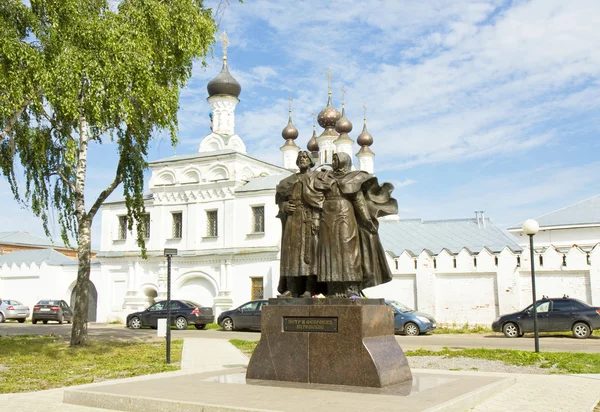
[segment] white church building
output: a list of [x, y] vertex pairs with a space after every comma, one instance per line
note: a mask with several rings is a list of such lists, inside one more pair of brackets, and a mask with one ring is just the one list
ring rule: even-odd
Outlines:
[[[104, 322], [125, 318], [127, 314], [146, 307], [152, 302], [167, 297], [167, 262], [163, 254], [165, 248], [176, 248], [179, 253], [172, 260], [171, 285], [172, 299], [188, 299], [214, 308], [216, 314], [254, 299], [275, 297], [279, 276], [279, 252], [281, 229], [275, 197], [275, 185], [296, 169], [298, 130], [293, 126], [291, 111], [288, 125], [283, 129], [282, 166], [267, 163], [248, 155], [242, 137], [235, 132], [235, 112], [242, 86], [231, 76], [224, 56], [222, 70], [207, 86], [212, 113], [211, 133], [200, 140], [198, 153], [175, 156], [150, 162], [151, 176], [145, 198], [147, 259], [142, 259], [134, 234], [127, 230], [127, 213], [124, 200], [107, 201], [102, 207], [101, 244], [91, 275], [93, 320]], [[394, 299], [435, 316], [439, 323], [490, 323], [499, 314], [518, 310], [532, 303], [528, 243], [517, 227], [509, 229], [516, 238], [495, 227], [489, 219], [478, 216], [474, 218], [435, 221], [407, 220], [391, 217], [380, 220], [380, 236], [394, 276], [392, 282], [364, 291], [367, 296]], [[548, 219], [548, 227], [540, 217], [539, 250], [536, 244], [538, 296], [566, 294], [600, 306], [600, 195], [577, 209], [578, 219], [565, 212]], [[0, 297], [21, 300], [30, 305], [42, 298], [60, 298], [70, 301], [76, 275], [73, 265], [56, 255], [21, 251], [0, 255]], [[307, 147], [318, 165], [329, 165], [335, 152], [345, 152], [356, 157], [355, 167], [372, 173], [374, 168], [373, 138], [367, 130], [366, 119], [355, 143], [349, 136], [353, 126], [345, 115], [343, 104], [341, 113], [332, 106], [330, 91], [327, 104], [317, 117], [323, 132], [318, 136], [315, 129]]]
[[[207, 86], [209, 102], [212, 108], [211, 132], [200, 141], [198, 153], [175, 156], [150, 162], [151, 176], [145, 206], [148, 216], [146, 243], [149, 259], [142, 259], [134, 236], [127, 231], [127, 214], [124, 200], [105, 202], [102, 208], [101, 246], [97, 257], [100, 261], [103, 282], [108, 291], [105, 303], [100, 296], [98, 306], [102, 319], [123, 318], [129, 312], [148, 306], [149, 302], [166, 297], [166, 260], [162, 255], [165, 248], [176, 248], [179, 254], [172, 261], [172, 298], [188, 299], [214, 308], [217, 314], [252, 299], [275, 297], [279, 276], [279, 248], [281, 229], [275, 197], [275, 188], [278, 182], [297, 169], [296, 160], [300, 148], [294, 143], [299, 134], [292, 122], [291, 110], [288, 124], [283, 130], [282, 167], [264, 162], [248, 155], [243, 139], [235, 132], [235, 111], [242, 86], [231, 76], [224, 56], [222, 70]], [[318, 165], [330, 164], [334, 153], [342, 151], [352, 155], [354, 141], [347, 134], [353, 129], [342, 107], [342, 113], [332, 106], [330, 90], [326, 107], [318, 115], [319, 125], [324, 129], [319, 137], [314, 133], [308, 145]], [[361, 148], [356, 155], [360, 170], [373, 171], [373, 152], [368, 148], [374, 141], [366, 129], [366, 120], [362, 131], [357, 140]]]

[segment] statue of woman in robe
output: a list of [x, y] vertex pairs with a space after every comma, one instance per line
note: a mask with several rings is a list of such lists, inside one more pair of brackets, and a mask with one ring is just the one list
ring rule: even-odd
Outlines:
[[388, 282], [392, 278], [378, 234], [378, 225], [377, 218], [389, 214], [397, 213], [397, 201], [390, 196], [393, 186], [387, 183], [380, 186], [375, 176], [363, 171], [351, 171], [352, 161], [350, 156], [345, 153], [336, 153], [333, 157], [333, 171], [319, 171], [314, 180], [314, 188], [324, 194], [322, 206], [317, 255], [317, 267], [318, 281], [326, 283], [328, 296], [343, 297], [359, 296], [364, 288]]

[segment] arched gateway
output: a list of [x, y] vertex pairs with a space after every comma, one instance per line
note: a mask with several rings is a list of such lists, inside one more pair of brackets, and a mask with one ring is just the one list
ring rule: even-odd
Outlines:
[[[94, 284], [90, 281], [88, 281], [89, 294], [88, 315], [88, 322], [97, 322], [97, 303], [98, 295], [97, 290]], [[71, 294], [70, 303], [71, 308], [74, 310], [76, 287], [74, 287]]]

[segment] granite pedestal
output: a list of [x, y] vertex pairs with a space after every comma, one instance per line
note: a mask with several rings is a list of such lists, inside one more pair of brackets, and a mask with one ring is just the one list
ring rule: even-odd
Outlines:
[[264, 380], [372, 387], [380, 388], [412, 381], [412, 376], [406, 357], [394, 337], [393, 322], [393, 311], [380, 299], [279, 299], [269, 299], [269, 304], [262, 309], [262, 319], [261, 338], [249, 362], [246, 378], [252, 380]]

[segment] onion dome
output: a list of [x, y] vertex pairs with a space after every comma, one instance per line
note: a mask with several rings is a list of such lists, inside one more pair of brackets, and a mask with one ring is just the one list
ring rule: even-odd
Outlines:
[[358, 145], [363, 146], [371, 146], [373, 143], [373, 138], [369, 132], [368, 133], [366, 122], [366, 117], [364, 120], [364, 124], [363, 129], [359, 136], [357, 137], [357, 141]]
[[325, 129], [333, 129], [341, 116], [340, 112], [332, 106], [331, 99], [331, 92], [329, 92], [329, 96], [327, 105], [318, 115], [318, 122], [321, 127]]
[[307, 147], [308, 151], [315, 153], [314, 152], [319, 152], [319, 146], [317, 141], [317, 137], [314, 123], [313, 125], [313, 134], [311, 138], [308, 142]]
[[342, 103], [342, 111], [341, 118], [337, 121], [335, 125], [335, 129], [338, 133], [343, 134], [347, 134], [351, 132], [353, 127], [352, 123], [347, 118], [345, 114], [345, 110], [344, 103]]
[[299, 134], [297, 128], [293, 125], [292, 120], [292, 113], [290, 109], [289, 114], [289, 118], [287, 126], [282, 130], [282, 135], [283, 139], [287, 140], [291, 139], [292, 140], [297, 138]]
[[227, 58], [225, 55], [223, 58], [223, 66], [221, 72], [213, 79], [208, 83], [207, 88], [208, 93], [209, 97], [217, 95], [225, 95], [232, 96], [237, 98], [241, 92], [241, 87], [239, 83], [233, 78], [228, 69], [227, 64]]

